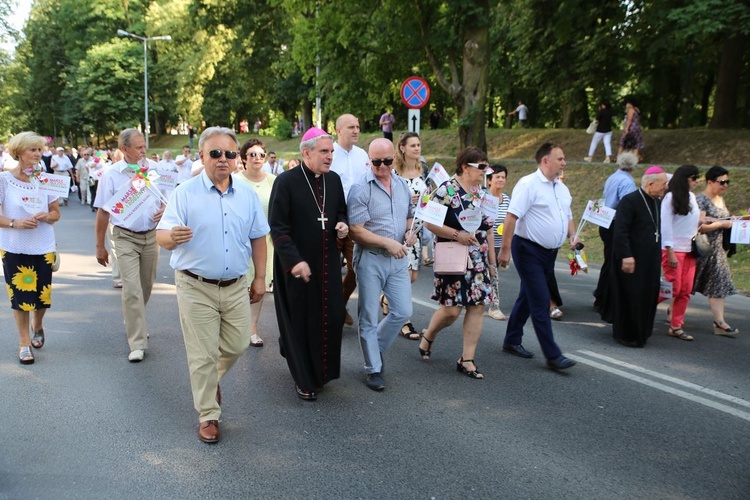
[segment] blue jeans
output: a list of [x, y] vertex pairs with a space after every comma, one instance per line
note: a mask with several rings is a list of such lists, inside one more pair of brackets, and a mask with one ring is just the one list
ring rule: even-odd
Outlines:
[[[359, 336], [365, 362], [365, 370], [368, 374], [382, 372], [382, 367], [380, 353], [387, 350], [398, 335], [403, 325], [413, 315], [411, 283], [407, 258], [396, 259], [383, 249], [369, 250], [356, 246], [354, 257], [354, 267], [356, 272], [358, 295]], [[380, 312], [379, 301], [381, 290], [388, 300], [389, 313], [378, 322]]]
[[553, 335], [549, 310], [550, 302], [550, 293], [547, 284], [547, 277], [554, 273], [554, 264], [559, 249], [548, 250], [529, 240], [518, 236], [514, 236], [511, 246], [512, 257], [521, 282], [519, 294], [509, 318], [504, 343], [514, 345], [521, 345], [523, 335], [523, 328], [530, 315], [533, 326], [544, 355], [548, 359], [556, 358], [562, 354], [555, 341]]

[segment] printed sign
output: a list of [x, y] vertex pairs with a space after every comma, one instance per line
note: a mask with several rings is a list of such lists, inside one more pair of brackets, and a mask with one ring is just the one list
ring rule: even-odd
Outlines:
[[414, 215], [415, 218], [442, 227], [447, 213], [448, 207], [429, 199], [429, 194], [425, 193], [422, 196], [416, 208]]
[[660, 283], [660, 297], [665, 300], [670, 300], [673, 296], [673, 287], [672, 283], [667, 281], [663, 278], [661, 278]]
[[582, 218], [594, 224], [608, 229], [610, 226], [616, 214], [616, 210], [605, 206], [601, 203], [601, 200], [596, 201], [589, 200]]
[[477, 209], [468, 209], [461, 211], [458, 215], [459, 223], [465, 230], [473, 235], [477, 230], [480, 226], [482, 221], [482, 212]]
[[160, 190], [168, 192], [172, 190], [176, 187], [177, 173], [172, 171], [158, 171], [159, 176], [156, 181], [156, 183]]
[[488, 192], [486, 192], [482, 200], [480, 207], [481, 212], [487, 217], [490, 222], [494, 221], [497, 216], [498, 208], [500, 202], [499, 198], [494, 196]]
[[145, 210], [153, 207], [152, 196], [143, 184], [138, 188], [131, 183], [127, 183], [102, 207], [105, 211], [109, 212], [114, 222], [120, 225], [127, 226], [128, 222], [135, 220], [142, 215]]
[[68, 175], [43, 174], [38, 177], [38, 190], [40, 194], [66, 198], [68, 197], [70, 189], [71, 177]]
[[42, 211], [44, 206], [47, 201], [47, 196], [42, 197], [39, 193], [32, 193], [34, 194], [25, 195], [21, 197], [21, 201], [22, 207], [29, 215], [34, 215]]
[[436, 187], [441, 185], [450, 179], [450, 176], [442, 165], [436, 162], [430, 171], [426, 179], [428, 181], [432, 180]]
[[746, 220], [735, 220], [732, 224], [730, 239], [730, 243], [739, 244], [750, 244], [750, 221]]

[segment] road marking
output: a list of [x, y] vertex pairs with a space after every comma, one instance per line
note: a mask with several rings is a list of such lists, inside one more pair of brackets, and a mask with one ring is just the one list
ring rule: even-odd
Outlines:
[[683, 386], [708, 395], [731, 402], [740, 406], [750, 408], [750, 402], [740, 398], [723, 393], [674, 377], [650, 370], [625, 362], [589, 351], [579, 350], [578, 352], [625, 368], [657, 378], [668, 381], [674, 384]]
[[412, 298], [412, 302], [426, 307], [434, 310], [438, 310], [440, 306], [436, 305], [436, 303], [415, 298]]
[[[723, 412], [732, 415], [750, 422], [750, 413], [742, 411], [719, 402], [713, 401], [661, 383], [609, 366], [603, 364], [577, 355], [568, 355], [568, 357], [576, 361], [587, 365], [662, 391]], [[624, 365], [628, 367], [636, 368], [655, 377], [656, 373], [648, 370], [604, 356], [597, 355], [589, 351], [577, 351], [590, 355], [594, 354], [598, 358], [604, 358], [611, 361], [620, 366]], [[682, 381], [682, 386], [691, 383]], [[728, 399], [733, 397], [725, 395]], [[663, 378], [668, 376], [662, 376], [658, 378]]]

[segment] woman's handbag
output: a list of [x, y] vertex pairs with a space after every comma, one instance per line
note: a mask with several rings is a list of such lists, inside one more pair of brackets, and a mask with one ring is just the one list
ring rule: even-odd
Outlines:
[[435, 244], [433, 269], [435, 274], [454, 275], [462, 275], [466, 273], [468, 265], [469, 247], [456, 242], [439, 242]]
[[711, 246], [707, 235], [703, 233], [697, 233], [693, 238], [691, 243], [692, 251], [695, 257], [699, 259], [705, 257], [709, 255], [711, 250]]
[[592, 121], [586, 130], [586, 133], [590, 135], [594, 134], [595, 133], [597, 128], [597, 123], [595, 119], [594, 121]]

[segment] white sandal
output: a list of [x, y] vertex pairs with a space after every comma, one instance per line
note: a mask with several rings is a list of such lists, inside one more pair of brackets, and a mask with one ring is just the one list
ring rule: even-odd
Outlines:
[[251, 340], [250, 345], [254, 346], [255, 347], [260, 347], [264, 345], [264, 343], [262, 339], [256, 334], [252, 334], [251, 336]]
[[557, 319], [561, 318], [564, 314], [559, 308], [556, 307], [551, 310], [550, 311], [550, 318], [553, 319]]

